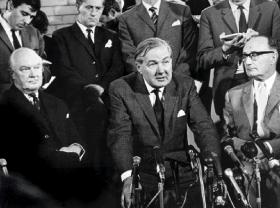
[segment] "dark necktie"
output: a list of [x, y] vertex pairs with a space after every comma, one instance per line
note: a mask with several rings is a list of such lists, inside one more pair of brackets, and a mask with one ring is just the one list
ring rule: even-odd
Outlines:
[[17, 38], [15, 33], [16, 31], [12, 29], [12, 31], [11, 29], [13, 41], [14, 49], [17, 49], [21, 47], [20, 42], [19, 44], [18, 38]]
[[247, 30], [247, 24], [244, 12], [243, 11], [244, 7], [241, 5], [239, 6], [238, 7], [238, 8], [240, 11], [239, 27], [239, 31], [240, 33], [248, 31]]
[[153, 107], [155, 113], [156, 119], [158, 124], [161, 137], [163, 140], [164, 130], [164, 112], [163, 105], [159, 97], [159, 89], [155, 89], [151, 92], [155, 94], [156, 98], [155, 103]]
[[254, 100], [253, 113], [254, 114], [253, 119], [253, 123], [252, 132], [254, 135], [258, 135], [257, 131], [257, 127], [258, 113], [258, 108], [256, 98], [256, 96], [254, 96]]
[[149, 8], [149, 12], [150, 10], [152, 13], [152, 14], [151, 18], [155, 26], [157, 24], [158, 16], [156, 12], [156, 8], [154, 7], [153, 7]]
[[95, 50], [95, 48], [94, 43], [91, 37], [91, 33], [93, 33], [92, 29], [87, 29], [86, 31], [88, 32], [87, 37], [88, 40], [90, 45], [93, 50], [94, 52]]
[[40, 105], [38, 97], [33, 93], [29, 94], [29, 95], [33, 100], [33, 105], [39, 112], [40, 110]]

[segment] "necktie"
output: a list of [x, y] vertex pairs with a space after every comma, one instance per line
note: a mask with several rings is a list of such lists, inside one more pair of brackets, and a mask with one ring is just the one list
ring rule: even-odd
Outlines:
[[149, 8], [149, 12], [150, 10], [152, 13], [152, 14], [151, 18], [155, 26], [157, 24], [158, 16], [156, 13], [156, 8], [154, 7], [153, 7]]
[[33, 102], [33, 106], [39, 111], [40, 111], [40, 105], [38, 97], [33, 93], [32, 93], [28, 95], [32, 98]]
[[17, 38], [15, 33], [16, 31], [12, 29], [12, 31], [11, 29], [13, 41], [14, 49], [17, 49], [21, 47], [20, 42], [19, 44], [18, 38]]
[[239, 27], [239, 31], [240, 33], [248, 31], [247, 30], [247, 24], [244, 12], [243, 11], [244, 8], [241, 4], [239, 7], [238, 5], [238, 9], [240, 10]]
[[156, 97], [155, 103], [153, 107], [155, 113], [156, 119], [158, 124], [161, 137], [163, 140], [164, 130], [164, 111], [162, 103], [159, 97], [159, 89], [155, 88], [157, 89], [155, 89], [151, 92], [154, 93]]
[[90, 45], [93, 50], [94, 52], [95, 50], [95, 48], [94, 43], [91, 37], [91, 33], [93, 33], [92, 29], [87, 29], [86, 31], [88, 32], [87, 37], [88, 40]]
[[259, 93], [258, 100], [258, 113], [257, 130], [258, 134], [260, 137], [264, 136], [263, 125], [263, 120], [267, 103], [268, 99], [268, 93], [266, 88], [266, 84], [264, 82], [260, 82], [258, 88], [258, 95]]

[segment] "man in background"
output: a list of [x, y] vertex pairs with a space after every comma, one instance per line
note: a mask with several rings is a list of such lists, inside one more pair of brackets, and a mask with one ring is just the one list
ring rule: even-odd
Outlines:
[[8, 68], [9, 58], [12, 52], [16, 49], [20, 47], [27, 47], [32, 49], [36, 51], [40, 56], [43, 55], [44, 49], [44, 44], [43, 40], [40, 35], [39, 31], [30, 25], [30, 23], [35, 16], [37, 12], [41, 8], [40, 0], [7, 0], [7, 7], [5, 12], [1, 14], [0, 19], [0, 77], [0, 95], [7, 89], [11, 86], [11, 81]]

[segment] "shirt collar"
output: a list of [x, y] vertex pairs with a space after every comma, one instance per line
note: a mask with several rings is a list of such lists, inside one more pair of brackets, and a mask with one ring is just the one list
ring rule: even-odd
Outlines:
[[[150, 95], [155, 88], [151, 86], [151, 85], [147, 83], [147, 82], [143, 77], [144, 81], [144, 82], [149, 93]], [[162, 88], [159, 88], [159, 92], [162, 93], [163, 93], [164, 89], [164, 87], [160, 87]]]
[[156, 12], [158, 15], [159, 11], [161, 2], [161, 0], [159, 0], [153, 5], [151, 5], [147, 3], [142, 0], [143, 5], [146, 9], [148, 12], [149, 14], [149, 10], [151, 7], [155, 7], [156, 8]]
[[[263, 81], [265, 84], [267, 92], [270, 92], [276, 78], [277, 73], [275, 70], [274, 74], [264, 81]], [[255, 80], [254, 78], [254, 89], [257, 90], [257, 87], [261, 81]]]
[[[234, 12], [238, 9], [238, 5], [234, 4], [231, 0], [229, 0], [229, 3], [232, 10]], [[250, 1], [252, 0], [248, 0], [243, 4], [242, 4], [244, 8], [244, 10], [249, 11], [250, 5]]]
[[79, 22], [80, 21], [76, 21], [77, 24], [86, 38], [87, 38], [88, 34], [87, 29], [90, 29], [94, 32], [92, 33], [94, 36], [96, 26], [91, 27], [87, 27]]

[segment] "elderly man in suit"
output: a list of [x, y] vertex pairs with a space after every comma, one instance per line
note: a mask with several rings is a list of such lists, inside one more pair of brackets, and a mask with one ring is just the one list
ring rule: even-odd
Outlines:
[[151, 37], [158, 37], [169, 42], [172, 48], [173, 54], [173, 68], [178, 72], [189, 75], [191, 74], [191, 69], [195, 68], [195, 56], [197, 44], [198, 32], [196, 24], [192, 18], [190, 8], [186, 6], [168, 2], [161, 0], [143, 0], [141, 3], [123, 14], [119, 17], [119, 34], [122, 45], [123, 58], [126, 65], [126, 74], [137, 70], [134, 61], [135, 50], [137, 45], [144, 40]]
[[96, 169], [102, 168], [104, 166], [111, 166], [110, 161], [105, 159], [106, 146], [105, 139], [105, 133], [107, 118], [106, 99], [107, 95], [107, 90], [109, 83], [123, 74], [123, 66], [120, 47], [120, 43], [116, 34], [102, 27], [97, 26], [106, 2], [105, 0], [77, 0], [76, 4], [78, 12], [77, 20], [73, 25], [58, 30], [54, 32], [53, 37], [58, 47], [58, 55], [56, 63], [56, 70], [57, 80], [55, 90], [59, 91], [57, 94], [65, 100], [69, 107], [79, 132], [85, 141], [89, 151], [88, 157], [89, 165], [94, 165]]
[[[197, 95], [193, 80], [187, 76], [183, 76], [172, 72], [172, 51], [170, 45], [164, 40], [157, 38], [150, 38], [141, 42], [136, 49], [136, 61], [137, 71], [121, 78], [111, 83], [109, 90], [110, 104], [110, 115], [108, 135], [108, 143], [121, 176], [123, 183], [123, 190], [122, 201], [123, 205], [130, 202], [130, 189], [131, 181], [132, 157], [136, 155], [142, 157], [140, 172], [141, 183], [145, 191], [149, 192], [152, 189], [157, 185], [155, 166], [155, 161], [153, 157], [153, 152], [161, 149], [164, 159], [170, 159], [182, 163], [186, 162], [187, 137], [187, 124], [189, 124], [194, 133], [197, 135], [196, 140], [201, 150], [203, 156], [213, 154], [219, 157], [220, 152], [218, 138], [215, 128], [211, 120]], [[169, 163], [166, 161], [166, 183], [174, 181], [171, 176], [172, 169]], [[179, 178], [181, 179], [188, 176], [190, 181], [191, 176], [179, 168]], [[174, 205], [168, 203], [167, 207], [173, 207]]]
[[[242, 158], [248, 157], [247, 148], [249, 144], [257, 147], [256, 158], [261, 159], [267, 156], [267, 159], [276, 158], [280, 159], [280, 132], [279, 121], [280, 117], [279, 113], [280, 95], [279, 97], [280, 83], [280, 76], [276, 70], [276, 66], [279, 54], [278, 55], [276, 41], [264, 36], [253, 36], [244, 46], [242, 57], [245, 69], [250, 81], [235, 87], [229, 90], [226, 95], [226, 101], [224, 111], [224, 118], [226, 122], [225, 130], [226, 136], [232, 139], [234, 148]], [[276, 200], [278, 193], [273, 193], [273, 188], [266, 190], [265, 182], [262, 187], [262, 191], [264, 195], [263, 202], [266, 207], [279, 207], [279, 201]], [[269, 161], [270, 169], [274, 165]]]
[[[241, 52], [245, 41], [253, 34], [260, 33], [258, 34], [269, 36], [276, 38], [280, 38], [280, 13], [278, 5], [274, 2], [263, 0], [226, 0], [224, 1], [204, 10], [202, 13], [200, 23], [200, 30], [198, 48], [198, 58], [199, 68], [204, 75], [206, 80], [209, 80], [209, 75], [206, 74], [211, 70], [209, 69], [215, 68], [214, 73], [213, 92], [214, 104], [216, 112], [222, 119], [224, 103], [225, 92], [232, 87], [247, 81], [248, 79], [241, 63]], [[227, 40], [221, 39], [222, 36], [239, 32], [241, 34], [232, 39]]]
[[43, 68], [44, 61], [31, 49], [23, 47], [16, 50], [11, 54], [10, 61], [10, 70], [13, 84], [3, 95], [0, 103], [1, 123], [1, 132], [3, 136], [0, 143], [0, 155], [8, 161], [8, 166], [10, 174], [16, 174], [20, 175], [49, 194], [62, 200], [66, 197], [71, 197], [73, 193], [79, 194], [82, 188], [78, 186], [81, 182], [77, 172], [82, 165], [82, 162], [85, 151], [83, 147], [79, 136], [72, 121], [67, 107], [61, 100], [53, 96], [47, 94], [39, 90], [42, 84]]
[[40, 0], [7, 0], [7, 10], [0, 17], [0, 74], [0, 95], [7, 89], [11, 86], [11, 81], [8, 70], [8, 66], [9, 58], [13, 50], [14, 50], [22, 46], [30, 48], [36, 51], [40, 55], [42, 55], [44, 51], [44, 43], [41, 37], [39, 32], [33, 27], [29, 24], [34, 17], [35, 17], [36, 13], [40, 8]]

